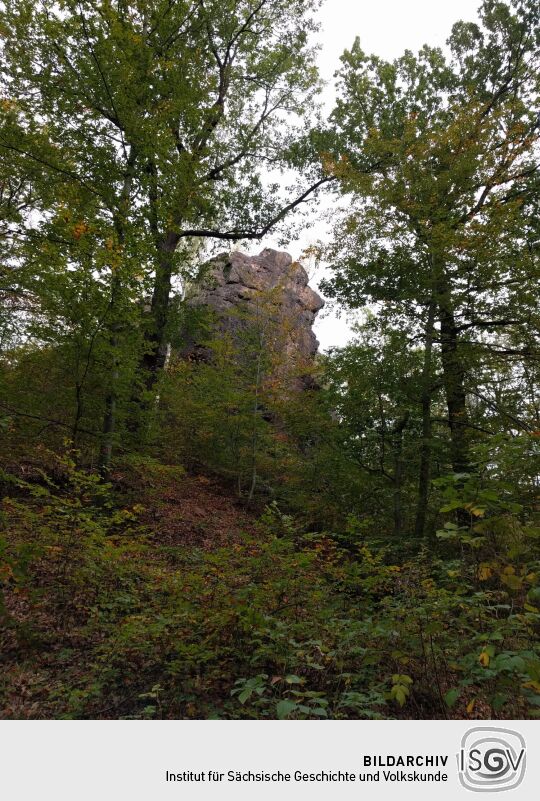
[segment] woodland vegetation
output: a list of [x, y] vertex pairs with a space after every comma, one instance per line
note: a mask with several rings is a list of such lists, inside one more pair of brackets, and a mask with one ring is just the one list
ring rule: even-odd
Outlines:
[[[3, 718], [531, 718], [540, 713], [540, 148], [540, 8], [535, 0], [483, 0], [476, 22], [456, 22], [444, 51], [427, 45], [390, 63], [363, 52], [358, 38], [340, 60], [334, 109], [327, 119], [317, 104], [315, 0], [2, 0], [0, 14], [0, 711]], [[308, 388], [299, 391], [294, 380], [305, 369], [279, 347], [280, 331], [256, 318], [246, 320], [240, 340], [216, 334], [211, 315], [193, 312], [184, 301], [186, 287], [196, 288], [210, 254], [277, 233], [290, 249], [322, 196], [330, 197], [331, 238], [311, 251], [328, 265], [323, 291], [341, 309], [361, 312], [350, 344], [316, 356]], [[205, 361], [181, 359], [182, 346], [197, 331], [213, 355]]]

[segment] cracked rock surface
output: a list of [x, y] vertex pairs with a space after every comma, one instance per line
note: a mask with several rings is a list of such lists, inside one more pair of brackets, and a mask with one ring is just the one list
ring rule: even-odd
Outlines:
[[246, 319], [252, 322], [266, 318], [273, 321], [282, 333], [281, 345], [286, 355], [307, 363], [312, 360], [318, 349], [318, 341], [312, 329], [317, 314], [324, 305], [324, 301], [308, 284], [308, 275], [300, 263], [294, 262], [288, 253], [266, 248], [256, 257], [237, 252], [219, 254], [205, 265], [203, 282], [197, 286], [196, 294], [187, 301], [191, 306], [208, 306], [216, 315], [219, 328], [233, 335], [245, 326]]

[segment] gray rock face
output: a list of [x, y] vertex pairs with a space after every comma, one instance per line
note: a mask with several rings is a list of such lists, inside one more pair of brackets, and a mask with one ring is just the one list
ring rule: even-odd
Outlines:
[[203, 282], [199, 284], [195, 295], [186, 302], [193, 306], [206, 306], [215, 312], [220, 330], [234, 334], [250, 322], [270, 320], [274, 331], [281, 331], [279, 348], [284, 351], [284, 356], [308, 364], [317, 352], [319, 343], [312, 329], [317, 314], [324, 305], [322, 298], [308, 286], [308, 277], [304, 268], [287, 253], [265, 248], [258, 256], [250, 256], [237, 252], [220, 254], [205, 265]]

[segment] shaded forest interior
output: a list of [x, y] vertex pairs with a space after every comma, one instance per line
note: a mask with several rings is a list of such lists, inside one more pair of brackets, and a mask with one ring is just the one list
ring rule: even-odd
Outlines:
[[[80, 0], [20, 0], [0, 5], [0, 714], [1, 718], [205, 719], [532, 718], [540, 714], [540, 287], [540, 9], [534, 0], [483, 0], [475, 22], [455, 22], [444, 50], [428, 46], [390, 62], [364, 52], [358, 38], [342, 56], [331, 114], [324, 114], [316, 65], [317, 0]], [[348, 344], [320, 353], [311, 327], [324, 301], [310, 288], [303, 265], [324, 264], [321, 291], [336, 313], [356, 312], [354, 332]], [[270, 234], [296, 253], [296, 238], [323, 218], [330, 233], [295, 260], [264, 245]]]

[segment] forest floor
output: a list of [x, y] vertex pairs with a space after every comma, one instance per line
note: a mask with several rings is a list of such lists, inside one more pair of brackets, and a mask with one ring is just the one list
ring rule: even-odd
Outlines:
[[239, 533], [253, 530], [257, 514], [248, 510], [232, 493], [223, 481], [204, 475], [184, 475], [181, 481], [170, 477], [160, 485], [158, 494], [156, 485], [151, 483], [141, 494], [140, 481], [130, 486], [129, 478], [117, 473], [114, 478], [125, 490], [129, 489], [145, 508], [141, 521], [150, 527], [152, 540], [156, 546], [192, 545], [210, 550], [229, 545], [238, 540]]
[[[179, 570], [170, 560], [170, 553], [176, 548], [201, 549], [207, 552], [232, 547], [247, 533], [255, 534], [258, 513], [247, 510], [223, 480], [205, 475], [188, 475], [180, 467], [148, 476], [141, 472], [117, 470], [112, 477], [113, 485], [124, 503], [135, 502], [142, 508], [137, 520], [145, 530], [145, 558], [161, 571], [173, 576]], [[61, 693], [67, 681], [77, 687], [79, 672], [81, 678], [85, 677], [91, 642], [76, 616], [65, 617], [58, 608], [53, 613], [46, 599], [15, 587], [10, 592], [9, 585], [4, 598], [13, 625], [0, 628], [0, 719], [55, 718], [58, 709], [55, 699], [55, 687]], [[40, 581], [43, 588], [51, 581], [45, 563]], [[126, 556], [136, 565], [141, 555], [135, 550]], [[108, 717], [109, 710], [104, 708], [99, 716]]]
[[[251, 510], [237, 499], [233, 487], [212, 474], [194, 473], [144, 457], [130, 457], [115, 470], [109, 487], [63, 458], [49, 464], [4, 465], [0, 542], [0, 719], [188, 719], [357, 718], [456, 719], [523, 718], [533, 716], [538, 669], [535, 610], [513, 616], [505, 629], [496, 610], [492, 621], [485, 613], [509, 596], [493, 576], [487, 591], [475, 577], [455, 583], [456, 570], [468, 570], [455, 560], [434, 560], [428, 550], [410, 556], [361, 538], [352, 547], [330, 532], [307, 530], [275, 505]], [[483, 615], [483, 631], [477, 631], [479, 615]]]

